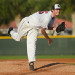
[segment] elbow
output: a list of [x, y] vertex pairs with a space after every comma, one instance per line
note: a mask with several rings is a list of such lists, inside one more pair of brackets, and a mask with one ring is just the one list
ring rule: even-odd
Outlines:
[[41, 32], [44, 32], [45, 30], [45, 28], [41, 28]]

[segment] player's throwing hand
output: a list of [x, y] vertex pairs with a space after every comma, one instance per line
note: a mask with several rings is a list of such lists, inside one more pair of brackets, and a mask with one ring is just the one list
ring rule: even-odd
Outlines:
[[52, 40], [50, 39], [48, 39], [48, 44], [49, 46], [52, 42]]

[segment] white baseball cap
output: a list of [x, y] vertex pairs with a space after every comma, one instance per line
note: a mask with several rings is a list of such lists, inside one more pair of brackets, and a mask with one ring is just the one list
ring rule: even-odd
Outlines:
[[61, 6], [58, 4], [56, 4], [52, 6], [53, 11], [54, 10], [57, 9], [61, 9]]

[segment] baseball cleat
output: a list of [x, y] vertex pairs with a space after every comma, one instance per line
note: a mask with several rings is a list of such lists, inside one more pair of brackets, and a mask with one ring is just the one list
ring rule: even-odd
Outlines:
[[13, 29], [13, 27], [10, 27], [8, 31], [8, 33], [11, 37], [10, 33]]
[[30, 70], [33, 70], [34, 72], [34, 62], [30, 62], [29, 64]]

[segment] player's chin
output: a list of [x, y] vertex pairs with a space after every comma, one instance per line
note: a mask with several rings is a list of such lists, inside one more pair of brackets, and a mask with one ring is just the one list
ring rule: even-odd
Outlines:
[[59, 16], [59, 13], [57, 13], [56, 16]]

